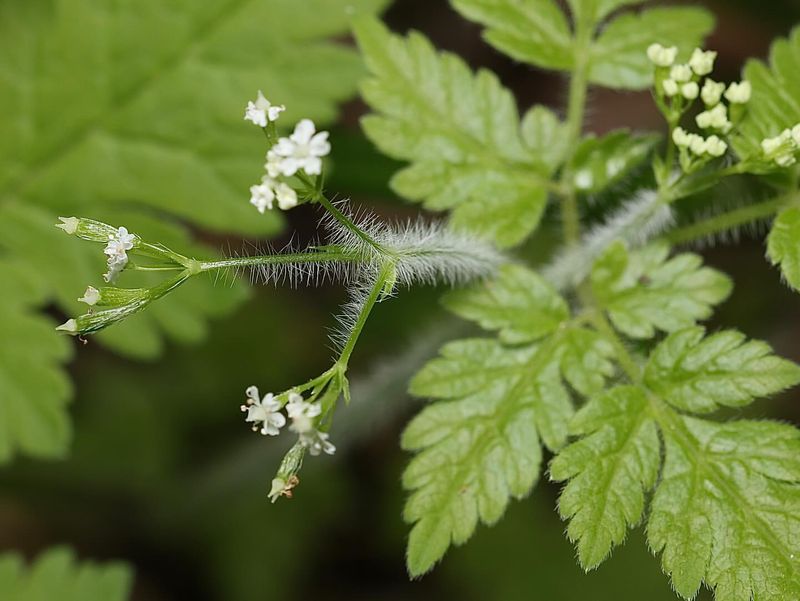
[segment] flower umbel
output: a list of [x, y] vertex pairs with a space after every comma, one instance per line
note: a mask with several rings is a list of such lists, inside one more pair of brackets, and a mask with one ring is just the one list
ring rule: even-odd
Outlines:
[[259, 431], [258, 425], [263, 424], [259, 432], [263, 435], [277, 436], [280, 432], [280, 429], [286, 424], [286, 417], [280, 412], [281, 404], [274, 397], [271, 393], [267, 394], [261, 399], [257, 386], [251, 386], [246, 389], [247, 403], [241, 406], [242, 412], [248, 413], [244, 421], [253, 423], [252, 431]]
[[259, 89], [256, 101], [249, 101], [246, 108], [244, 119], [253, 123], [261, 127], [266, 127], [268, 122], [273, 122], [277, 120], [281, 112], [285, 110], [284, 106], [272, 105], [263, 95], [262, 91]]

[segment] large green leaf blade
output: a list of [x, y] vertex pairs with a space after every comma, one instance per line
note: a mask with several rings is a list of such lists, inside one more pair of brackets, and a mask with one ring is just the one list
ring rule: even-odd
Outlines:
[[678, 409], [699, 413], [711, 412], [721, 407], [743, 407], [755, 399], [777, 393], [800, 383], [800, 367], [792, 362], [774, 355], [768, 344], [758, 341], [747, 341], [743, 334], [732, 330], [722, 331], [706, 337], [704, 327], [693, 327], [673, 333], [658, 345], [651, 355], [645, 371], [645, 380], [648, 387]]
[[[59, 215], [81, 215], [127, 226], [145, 238], [162, 242], [201, 258], [214, 253], [190, 241], [189, 226], [255, 236], [275, 233], [281, 222], [273, 216], [261, 216], [247, 203], [247, 189], [263, 170], [264, 140], [256, 128], [241, 119], [245, 102], [260, 88], [289, 109], [278, 125], [288, 128], [300, 116], [327, 122], [335, 116], [337, 103], [352, 95], [363, 69], [355, 51], [326, 38], [345, 32], [354, 13], [376, 13], [385, 0], [310, 0], [301, 4], [285, 0], [212, 0], [208, 2], [135, 0], [108, 3], [56, 0], [49, 2], [0, 3], [0, 126], [0, 261], [15, 264], [37, 281], [38, 296], [32, 301], [11, 287], [3, 292], [11, 306], [1, 318], [0, 329], [22, 336], [23, 325], [36, 347], [26, 348], [25, 363], [0, 377], [0, 406], [17, 412], [4, 425], [20, 422], [23, 407], [27, 433], [4, 433], [2, 460], [6, 460], [17, 448], [38, 456], [61, 456], [69, 436], [64, 409], [70, 387], [57, 366], [68, 358], [69, 344], [33, 312], [55, 301], [61, 312], [72, 315], [86, 307], [75, 302], [88, 284], [97, 285], [104, 266], [102, 249], [72, 240], [53, 227]], [[100, 341], [129, 356], [152, 358], [160, 354], [165, 338], [194, 343], [204, 336], [209, 318], [226, 314], [245, 297], [242, 286], [217, 286], [204, 279], [154, 305], [152, 310], [98, 337]], [[49, 392], [38, 390], [36, 382], [49, 386]]]
[[682, 421], [665, 438], [666, 455], [662, 477], [653, 500], [647, 531], [649, 543], [655, 552], [660, 552], [664, 570], [671, 575], [674, 589], [686, 599], [693, 598], [703, 581], [714, 590], [716, 601], [738, 601], [752, 599], [791, 599], [800, 596], [800, 573], [796, 558], [800, 543], [800, 467], [797, 460], [800, 452], [800, 434], [795, 427], [776, 423], [743, 421], [721, 424], [690, 418], [677, 418]]
[[540, 437], [551, 449], [563, 445], [572, 411], [570, 399], [560, 380], [557, 361], [546, 345], [507, 349], [492, 339], [455, 341], [443, 347], [441, 355], [423, 368], [412, 381], [410, 392], [416, 395], [445, 399], [426, 408], [409, 425], [403, 435], [403, 448], [418, 452], [404, 473], [403, 486], [411, 491], [404, 514], [406, 520], [414, 524], [408, 545], [408, 568], [413, 577], [427, 572], [452, 544], [461, 544], [471, 536], [479, 521], [491, 525], [502, 516], [510, 498], [520, 498], [526, 495], [538, 479], [541, 460]]
[[667, 7], [649, 9], [637, 14], [626, 13], [613, 20], [592, 45], [589, 50], [590, 80], [594, 83], [612, 88], [638, 90], [648, 88], [652, 83], [654, 69], [646, 54], [647, 47], [655, 42], [668, 46], [677, 46], [685, 56], [691, 49], [702, 44], [702, 39], [713, 29], [714, 21], [709, 11], [698, 8], [687, 8]]
[[455, 55], [437, 52], [425, 37], [412, 32], [406, 39], [391, 33], [375, 19], [360, 19], [355, 26], [356, 37], [372, 77], [362, 85], [363, 96], [376, 113], [363, 118], [362, 124], [369, 138], [389, 157], [412, 163], [393, 178], [392, 187], [401, 195], [435, 210], [451, 209], [453, 225], [490, 238], [505, 247], [519, 243], [538, 226], [547, 198], [548, 181], [558, 161], [553, 159], [558, 147], [548, 152], [535, 139], [533, 148], [528, 146], [529, 135], [523, 136], [518, 111], [513, 97], [489, 71], [473, 72]]
[[758, 156], [761, 152], [761, 141], [775, 136], [800, 122], [800, 42], [800, 28], [795, 28], [788, 38], [779, 38], [772, 45], [768, 64], [754, 59], [749, 61], [744, 68], [743, 75], [752, 85], [752, 97], [747, 106], [745, 117], [739, 127], [741, 134], [733, 139], [734, 147], [741, 156]]
[[0, 555], [0, 598], [9, 601], [46, 601], [58, 599], [58, 601], [124, 601], [129, 598], [132, 578], [129, 569], [124, 565], [115, 563], [99, 565], [87, 562], [77, 563], [69, 549], [55, 548], [43, 553], [30, 567], [26, 568], [19, 556], [12, 554]]
[[800, 290], [800, 207], [791, 207], [784, 210], [776, 217], [767, 240], [767, 255], [773, 265], [779, 265], [783, 276], [790, 286], [796, 290]]
[[552, 479], [559, 481], [569, 480], [559, 499], [559, 514], [569, 521], [567, 536], [577, 544], [579, 560], [584, 569], [593, 569], [606, 558], [613, 547], [623, 541], [628, 529], [638, 524], [642, 517], [645, 505], [645, 494], [654, 486], [660, 467], [660, 445], [656, 423], [649, 411], [647, 398], [640, 389], [633, 387], [617, 387], [593, 399], [575, 415], [570, 427], [572, 434], [584, 437], [562, 450], [551, 463], [550, 472]]
[[656, 244], [629, 253], [622, 241], [611, 245], [595, 264], [591, 276], [593, 291], [600, 305], [607, 311], [614, 326], [629, 337], [640, 339], [652, 338], [657, 330], [671, 332], [693, 324], [697, 321], [710, 317], [713, 306], [721, 302], [729, 296], [732, 286], [729, 278], [720, 272], [702, 265], [702, 259], [697, 255], [687, 252], [668, 259], [669, 250], [666, 245]]
[[484, 33], [485, 40], [494, 47], [515, 59], [549, 69], [569, 70], [574, 63], [571, 32], [564, 14], [553, 0], [452, 0], [453, 7], [467, 18], [480, 23], [487, 27]]
[[487, 330], [500, 330], [500, 340], [510, 344], [533, 341], [553, 332], [570, 314], [565, 300], [538, 274], [520, 265], [507, 265], [502, 267], [497, 277], [489, 281], [482, 282], [471, 288], [452, 292], [445, 297], [444, 303], [447, 308], [461, 317], [475, 321]]

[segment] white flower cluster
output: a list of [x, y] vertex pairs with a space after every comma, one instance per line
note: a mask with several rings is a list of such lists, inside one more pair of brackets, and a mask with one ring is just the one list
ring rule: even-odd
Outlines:
[[762, 141], [761, 146], [766, 160], [773, 161], [780, 167], [789, 167], [793, 165], [797, 162], [797, 153], [800, 149], [800, 124], [796, 124], [792, 129], [787, 129], [777, 136], [773, 138], [768, 138]]
[[688, 150], [698, 157], [706, 156], [716, 158], [723, 156], [726, 152], [729, 145], [716, 135], [714, 135], [704, 138], [698, 134], [690, 133], [678, 126], [673, 132], [672, 139], [678, 148]]
[[721, 137], [730, 134], [734, 127], [734, 122], [741, 114], [742, 108], [736, 108], [733, 121], [728, 112], [734, 110], [722, 102], [724, 96], [730, 105], [744, 105], [751, 99], [752, 87], [749, 81], [734, 82], [727, 86], [708, 77], [713, 71], [717, 53], [695, 48], [687, 64], [675, 64], [678, 52], [676, 47], [666, 48], [658, 44], [652, 44], [647, 52], [649, 58], [657, 68], [657, 92], [660, 99], [670, 99], [670, 104], [661, 104], [662, 108], [673, 122], [678, 120], [697, 98], [701, 99], [706, 109], [695, 117], [696, 126], [710, 135], [705, 137], [676, 126], [672, 133], [672, 140], [681, 151], [681, 163], [685, 170], [694, 168], [713, 158], [725, 156], [729, 144]]
[[109, 240], [104, 250], [108, 258], [107, 260], [108, 272], [103, 276], [105, 281], [109, 283], [113, 282], [128, 263], [127, 251], [133, 248], [136, 236], [128, 232], [127, 228], [120, 226], [115, 234], [109, 234]]
[[[261, 183], [250, 187], [251, 198], [250, 202], [262, 214], [267, 210], [272, 210], [276, 200], [279, 209], [288, 210], [298, 205], [297, 191], [288, 184], [278, 178], [294, 176], [302, 170], [306, 175], [317, 176], [322, 173], [322, 158], [328, 155], [331, 149], [328, 132], [316, 132], [315, 124], [310, 119], [303, 119], [298, 123], [290, 136], [281, 138], [267, 151], [265, 167], [266, 173], [262, 178]], [[248, 102], [244, 118], [262, 127], [275, 122], [285, 107], [272, 105], [259, 90], [257, 100]]]
[[[329, 441], [329, 435], [316, 428], [316, 418], [321, 415], [322, 409], [319, 402], [310, 403], [297, 393], [289, 393], [286, 408], [286, 414], [292, 422], [288, 429], [298, 434], [300, 443], [314, 456], [318, 455], [323, 452], [330, 455], [334, 454], [336, 450], [335, 446]], [[281, 411], [281, 403], [270, 393], [261, 398], [257, 387], [249, 386], [245, 392], [247, 399], [246, 404], [241, 406], [241, 411], [247, 413], [245, 421], [253, 424], [252, 431], [259, 431], [263, 435], [277, 436], [282, 428], [287, 422], [287, 418]]]

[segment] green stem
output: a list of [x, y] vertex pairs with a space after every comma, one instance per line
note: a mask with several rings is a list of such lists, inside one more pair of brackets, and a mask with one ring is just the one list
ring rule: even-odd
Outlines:
[[377, 277], [361, 309], [354, 325], [345, 343], [337, 363], [343, 371], [346, 369], [351, 355], [373, 308], [380, 298], [394, 270], [394, 265], [391, 261], [383, 264]]
[[204, 262], [200, 262], [200, 271], [205, 272], [233, 268], [300, 263], [349, 262], [360, 262], [365, 259], [357, 253], [345, 251], [335, 247], [330, 249], [307, 252], [241, 257]]
[[[576, 26], [576, 32], [575, 67], [572, 73], [570, 81], [567, 117], [566, 123], [568, 148], [574, 153], [580, 140], [583, 128], [588, 88], [588, 73], [587, 48], [591, 41], [591, 25], [579, 21]], [[564, 240], [569, 245], [574, 245], [578, 243], [581, 236], [577, 194], [574, 183], [574, 175], [571, 168], [567, 167], [564, 171], [560, 182], [563, 191], [561, 208]], [[568, 166], [571, 161], [571, 156], [567, 161]]]
[[673, 245], [685, 243], [700, 239], [744, 225], [769, 218], [775, 214], [788, 204], [789, 200], [785, 197], [778, 198], [747, 206], [720, 214], [687, 226], [676, 229], [664, 235], [663, 239]]

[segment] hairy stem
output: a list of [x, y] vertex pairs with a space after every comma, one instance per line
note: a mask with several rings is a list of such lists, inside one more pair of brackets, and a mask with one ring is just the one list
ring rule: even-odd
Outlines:
[[335, 247], [329, 247], [322, 250], [294, 253], [240, 257], [204, 262], [200, 262], [200, 271], [204, 272], [234, 268], [300, 263], [347, 262], [363, 262], [365, 258], [358, 253]]
[[680, 244], [702, 239], [737, 227], [772, 217], [790, 202], [785, 196], [774, 199], [743, 207], [719, 214], [684, 227], [675, 229], [668, 233], [662, 238], [672, 244]]
[[381, 268], [378, 275], [367, 296], [344, 345], [337, 363], [342, 369], [346, 369], [351, 355], [373, 308], [380, 298], [391, 278], [391, 275], [394, 271], [394, 264], [390, 262], [386, 262]]

